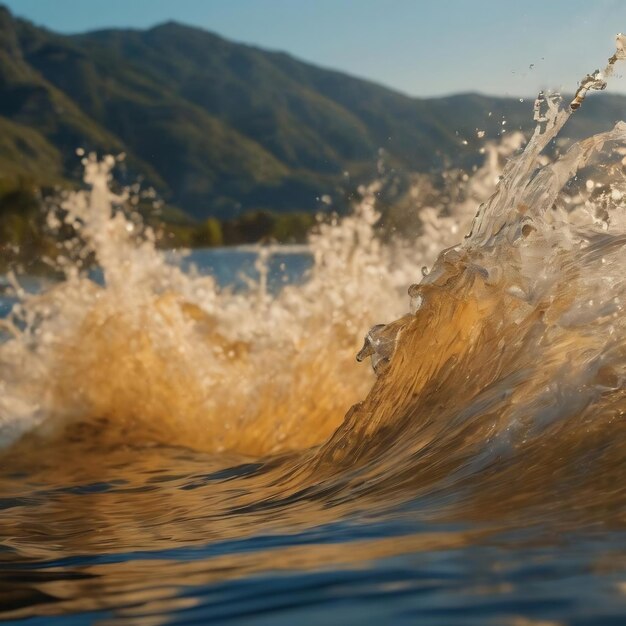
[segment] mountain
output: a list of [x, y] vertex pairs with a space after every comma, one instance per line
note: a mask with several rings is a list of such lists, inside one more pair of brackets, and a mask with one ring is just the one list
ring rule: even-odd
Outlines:
[[[126, 183], [140, 177], [166, 200], [198, 219], [231, 217], [253, 210], [316, 211], [322, 194], [339, 195], [345, 186], [374, 176], [381, 148], [388, 166], [405, 171], [432, 171], [447, 165], [469, 166], [479, 160], [477, 129], [492, 137], [502, 130], [532, 127], [532, 102], [470, 94], [428, 99], [411, 98], [370, 82], [302, 62], [284, 54], [235, 43], [200, 29], [171, 22], [146, 30], [106, 30], [71, 36], [59, 35], [12, 16], [6, 8], [0, 7], [0, 192], [23, 179], [42, 186], [76, 182], [80, 177], [80, 164], [75, 152], [78, 147], [103, 153], [127, 153], [121, 176]], [[610, 127], [615, 120], [626, 118], [626, 97], [604, 95], [591, 98], [570, 123], [569, 134], [576, 137]]]

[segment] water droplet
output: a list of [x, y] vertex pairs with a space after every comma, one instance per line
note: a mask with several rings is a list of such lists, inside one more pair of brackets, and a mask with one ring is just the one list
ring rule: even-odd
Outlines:
[[361, 362], [369, 356], [371, 359], [372, 366], [376, 374], [380, 375], [388, 365], [393, 353], [395, 349], [397, 335], [399, 329], [391, 325], [379, 324], [371, 328], [365, 336], [363, 346], [356, 356], [357, 361]]

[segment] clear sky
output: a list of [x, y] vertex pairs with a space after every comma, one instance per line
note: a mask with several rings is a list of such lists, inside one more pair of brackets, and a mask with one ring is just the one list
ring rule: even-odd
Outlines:
[[[626, 0], [0, 0], [14, 13], [59, 32], [72, 33], [107, 27], [145, 28], [170, 19], [207, 29], [232, 40], [288, 52], [301, 59], [370, 79], [414, 96], [427, 96], [469, 91], [503, 95], [532, 96], [541, 88], [562, 88], [571, 93], [581, 76], [603, 64], [612, 51], [615, 33], [626, 30]], [[617, 77], [610, 86], [610, 91], [626, 93], [626, 77]]]

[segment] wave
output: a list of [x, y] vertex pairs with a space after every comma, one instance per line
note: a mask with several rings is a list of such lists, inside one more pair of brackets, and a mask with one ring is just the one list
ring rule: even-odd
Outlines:
[[[376, 236], [378, 182], [362, 190], [363, 199], [352, 215], [320, 226], [308, 243], [314, 262], [306, 281], [272, 294], [267, 290], [267, 251], [260, 249], [257, 267], [260, 277], [245, 293], [220, 288], [213, 278], [185, 272], [155, 247], [155, 234], [121, 209], [128, 197], [111, 192], [112, 159], [84, 158], [86, 190], [69, 194], [48, 220], [52, 229], [71, 224], [77, 234], [54, 264], [64, 272], [64, 280], [39, 294], [26, 294], [15, 275], [11, 279], [17, 303], [3, 325], [7, 337], [0, 347], [0, 428], [5, 447], [17, 441], [36, 450], [52, 441], [137, 445], [150, 442], [217, 453], [290, 459], [291, 469], [270, 504], [324, 489], [325, 499], [349, 485], [352, 493], [392, 493], [403, 486], [431, 496], [454, 484], [457, 496], [480, 482], [480, 505], [472, 509], [475, 516], [490, 516], [503, 500], [503, 488], [549, 501], [549, 485], [576, 500], [585, 492], [591, 503], [598, 481], [623, 480], [626, 355], [626, 268], [622, 249], [626, 241], [626, 123], [572, 145], [563, 155], [549, 158], [543, 154], [591, 89], [602, 89], [616, 61], [624, 57], [622, 37], [606, 69], [585, 79], [571, 104], [564, 107], [558, 94], [540, 95], [535, 104], [536, 130], [526, 146], [501, 169], [503, 155], [520, 146], [519, 136], [510, 136], [505, 148], [488, 143], [486, 164], [468, 180], [459, 201], [420, 209], [421, 235], [409, 244], [399, 239], [384, 243]], [[370, 329], [358, 359], [372, 358], [375, 374], [355, 362], [365, 328], [375, 319], [396, 320]], [[94, 255], [103, 273], [102, 285], [91, 280], [86, 261]], [[409, 313], [404, 291], [411, 282]], [[475, 216], [476, 201], [488, 197]]]

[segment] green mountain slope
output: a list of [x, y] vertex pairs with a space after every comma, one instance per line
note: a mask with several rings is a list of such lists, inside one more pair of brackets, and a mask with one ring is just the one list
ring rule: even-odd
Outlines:
[[[64, 37], [16, 18], [0, 6], [0, 185], [23, 177], [41, 185], [76, 180], [81, 170], [74, 150], [78, 147], [103, 152], [127, 152], [125, 179], [128, 183], [140, 176], [157, 189], [164, 199], [199, 219], [214, 216], [229, 218], [252, 210], [313, 211], [320, 207], [317, 198], [326, 193], [338, 196], [349, 172], [352, 183], [374, 176], [381, 147], [390, 166], [406, 171], [428, 171], [448, 165], [471, 165], [479, 159], [477, 128], [494, 137], [501, 129], [504, 116], [507, 130], [532, 126], [532, 102], [468, 94], [434, 99], [411, 98], [366, 81], [304, 63], [286, 55], [230, 42], [208, 32], [171, 22], [148, 30], [110, 30]], [[626, 97], [604, 96], [592, 98], [570, 124], [570, 134], [575, 137], [609, 127], [617, 119], [626, 118]]]

